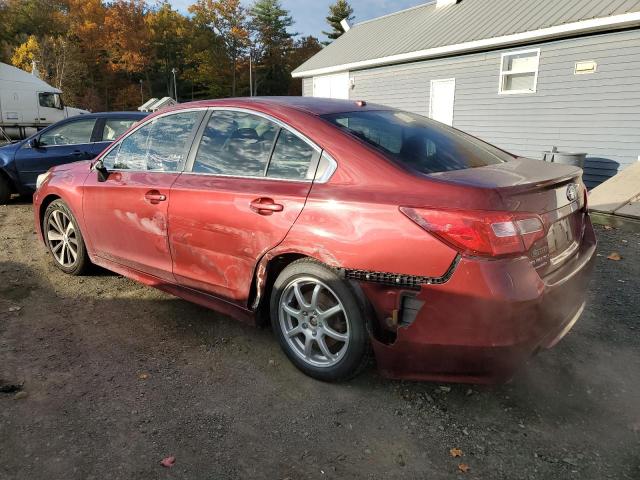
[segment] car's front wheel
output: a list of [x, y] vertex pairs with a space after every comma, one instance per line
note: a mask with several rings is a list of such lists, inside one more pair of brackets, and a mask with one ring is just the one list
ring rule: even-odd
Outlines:
[[312, 260], [303, 259], [292, 263], [283, 270], [275, 282], [271, 298], [271, 321], [273, 329], [286, 355], [298, 368], [311, 377], [326, 381], [339, 381], [348, 379], [358, 374], [367, 363], [369, 350], [369, 340], [362, 309], [350, 285], [332, 270]]
[[66, 273], [73, 275], [81, 275], [86, 271], [90, 264], [84, 241], [76, 220], [68, 206], [61, 200], [55, 200], [46, 209], [43, 221], [43, 232], [46, 243], [57, 267]]

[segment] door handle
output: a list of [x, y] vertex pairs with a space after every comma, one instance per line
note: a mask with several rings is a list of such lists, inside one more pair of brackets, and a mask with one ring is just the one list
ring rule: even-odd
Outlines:
[[164, 201], [167, 199], [166, 195], [160, 193], [159, 191], [155, 190], [151, 190], [145, 194], [145, 199], [154, 205]]
[[76, 150], [72, 152], [73, 157], [74, 156], [85, 156], [86, 154], [87, 153], [79, 150]]
[[263, 198], [265, 197], [253, 200], [250, 205], [251, 210], [261, 215], [268, 216], [274, 213], [283, 211], [284, 207], [282, 204], [275, 203], [272, 198]]

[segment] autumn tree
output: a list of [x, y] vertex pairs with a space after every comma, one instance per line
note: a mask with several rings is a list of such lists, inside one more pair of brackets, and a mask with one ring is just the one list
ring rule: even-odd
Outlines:
[[16, 67], [28, 72], [32, 71], [33, 62], [39, 62], [41, 57], [40, 45], [37, 39], [34, 35], [30, 35], [25, 42], [21, 44], [15, 49], [11, 58], [11, 63]]
[[237, 87], [237, 69], [240, 58], [246, 53], [249, 41], [249, 35], [246, 11], [239, 0], [198, 0], [195, 4], [189, 7], [189, 11], [193, 14], [195, 24], [208, 27], [223, 41], [231, 62], [232, 83], [231, 90], [232, 97], [236, 95]]
[[294, 22], [288, 11], [282, 7], [280, 0], [257, 0], [251, 10], [251, 24], [254, 31], [254, 45], [257, 55], [258, 63], [256, 85], [256, 91], [259, 88], [261, 94], [272, 95], [286, 95], [288, 91], [290, 82], [290, 71], [286, 63], [286, 59], [293, 47], [293, 38], [295, 34], [288, 31]]
[[106, 54], [105, 48], [103, 47], [105, 31], [104, 27], [107, 9], [101, 0], [67, 0], [68, 4], [69, 30], [69, 36], [75, 39], [79, 47], [84, 60], [89, 66], [94, 67], [103, 62]]
[[[333, 4], [329, 6], [329, 16], [325, 17], [327, 22], [331, 28], [331, 32], [321, 32], [325, 35], [332, 41], [338, 38], [345, 33], [344, 29], [340, 23], [344, 20], [351, 23], [355, 18], [353, 9], [347, 0], [338, 0]], [[327, 45], [332, 42], [323, 42]]]
[[103, 42], [106, 50], [110, 69], [115, 72], [121, 72], [131, 74], [142, 73], [148, 66], [150, 61], [149, 54], [149, 32], [145, 24], [145, 17], [147, 13], [147, 3], [143, 0], [117, 0], [109, 6], [106, 12], [104, 25], [105, 33]]

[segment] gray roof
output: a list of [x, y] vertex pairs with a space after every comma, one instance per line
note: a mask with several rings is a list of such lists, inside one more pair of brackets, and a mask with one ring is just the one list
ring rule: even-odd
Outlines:
[[[357, 62], [372, 61], [387, 57], [432, 49], [538, 30], [582, 21], [640, 12], [640, 0], [461, 0], [458, 4], [437, 8], [434, 2], [357, 24], [335, 41], [295, 70], [293, 76], [305, 76], [306, 71], [313, 75], [318, 70], [339, 70], [342, 65], [347, 69]], [[616, 28], [616, 26], [603, 26], [599, 30]], [[390, 60], [384, 63], [397, 63], [398, 59], [394, 62]], [[634, 25], [640, 24], [637, 20]]]

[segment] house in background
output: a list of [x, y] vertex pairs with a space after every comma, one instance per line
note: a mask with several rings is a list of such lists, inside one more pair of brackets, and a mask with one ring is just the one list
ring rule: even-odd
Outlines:
[[611, 177], [620, 169], [640, 160], [640, 0], [438, 0], [433, 2], [355, 25], [343, 35], [294, 71], [292, 76], [303, 79], [303, 95], [365, 100], [415, 112], [454, 126], [518, 155], [539, 159], [554, 145], [561, 151], [586, 152], [585, 183], [594, 186]]

